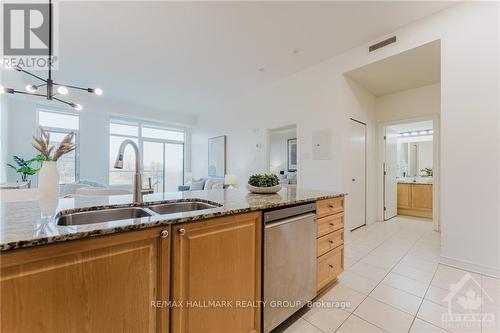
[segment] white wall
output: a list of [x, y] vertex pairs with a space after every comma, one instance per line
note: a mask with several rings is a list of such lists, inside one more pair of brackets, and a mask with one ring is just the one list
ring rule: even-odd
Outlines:
[[[214, 114], [199, 118], [198, 123], [193, 129], [193, 152], [192, 157], [193, 173], [195, 177], [205, 176], [207, 172], [207, 138], [214, 136], [227, 134], [227, 172], [237, 175], [240, 184], [244, 184], [252, 173], [262, 172], [267, 169], [266, 160], [267, 130], [288, 125], [292, 123], [297, 124], [299, 185], [303, 187], [334, 191], [347, 191], [347, 186], [350, 182], [349, 174], [342, 171], [349, 169], [349, 122], [351, 117], [366, 123], [369, 140], [367, 150], [367, 164], [373, 165], [376, 155], [374, 143], [375, 128], [374, 113], [374, 96], [357, 84], [347, 79], [343, 74], [349, 67], [351, 59], [343, 56], [300, 72], [261, 90], [230, 101], [221, 107], [221, 115]], [[312, 160], [312, 132], [331, 128], [332, 134], [332, 160]], [[375, 190], [374, 167], [368, 168], [367, 183], [368, 198], [367, 207], [368, 223], [375, 221]], [[347, 196], [347, 205], [351, 204]]]
[[[460, 4], [396, 31], [398, 42], [372, 53], [366, 51], [372, 41], [316, 66], [300, 72], [263, 89], [220, 106], [221, 117], [214, 110], [210, 117], [201, 118], [193, 134], [193, 171], [203, 176], [206, 172], [206, 139], [210, 136], [228, 134], [228, 172], [246, 178], [251, 172], [264, 170], [263, 139], [264, 128], [273, 128], [293, 122], [298, 124], [301, 176], [298, 183], [302, 186], [329, 190], [344, 190], [346, 178], [345, 164], [348, 159], [346, 140], [348, 118], [352, 116], [368, 123], [369, 136], [374, 135], [374, 117], [370, 105], [374, 108], [375, 100], [360, 89], [352, 89], [341, 73], [435, 40], [440, 38], [442, 59], [441, 76], [441, 134], [440, 138], [442, 178], [440, 195], [442, 230], [442, 257], [444, 262], [494, 275], [500, 275], [500, 176], [499, 99], [499, 3], [477, 2]], [[333, 145], [333, 161], [312, 161], [310, 147], [312, 130], [331, 128], [334, 134]], [[375, 155], [373, 147], [369, 147], [368, 168], [374, 172]], [[368, 184], [368, 198], [374, 191], [374, 184]], [[471, 174], [488, 175], [487, 177], [470, 177]], [[374, 211], [371, 207], [369, 214], [373, 219]], [[379, 37], [377, 41], [393, 34]], [[485, 151], [497, 153], [485, 155]]]
[[428, 116], [439, 115], [441, 106], [441, 100], [440, 96], [441, 92], [441, 83], [436, 83], [434, 84], [420, 87], [382, 96], [376, 98], [375, 103], [376, 120], [380, 123], [383, 122], [390, 122], [414, 118], [419, 118]]

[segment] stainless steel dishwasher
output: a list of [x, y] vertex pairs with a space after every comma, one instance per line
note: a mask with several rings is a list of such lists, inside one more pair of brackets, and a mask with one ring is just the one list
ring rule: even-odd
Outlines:
[[308, 302], [316, 296], [316, 231], [317, 225], [315, 212], [316, 208], [315, 203], [264, 212], [264, 258], [263, 295], [264, 302], [263, 317], [263, 329], [265, 333], [269, 332], [289, 317]]

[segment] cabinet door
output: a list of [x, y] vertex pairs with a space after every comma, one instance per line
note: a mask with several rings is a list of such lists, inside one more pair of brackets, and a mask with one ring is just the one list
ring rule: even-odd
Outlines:
[[432, 185], [417, 185], [413, 184], [411, 190], [412, 204], [412, 208], [419, 209], [432, 210]]
[[[171, 331], [178, 333], [190, 332], [194, 333], [203, 332], [226, 333], [260, 331], [260, 307], [243, 307], [237, 301], [256, 302], [261, 299], [261, 213], [257, 212], [207, 220], [203, 222], [173, 226], [173, 236], [172, 259], [173, 263], [172, 274], [172, 300], [178, 303], [172, 309]], [[231, 304], [223, 304], [228, 300]]]
[[167, 328], [168, 308], [154, 308], [150, 302], [168, 297], [168, 238], [161, 238], [159, 229], [148, 230], [74, 241], [9, 252], [1, 256], [1, 332], [155, 332], [161, 329], [166, 332]]
[[400, 208], [411, 208], [411, 184], [398, 184], [397, 187], [397, 207]]

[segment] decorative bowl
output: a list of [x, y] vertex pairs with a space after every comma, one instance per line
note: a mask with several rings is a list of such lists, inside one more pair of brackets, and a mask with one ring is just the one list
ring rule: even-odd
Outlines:
[[281, 184], [269, 187], [258, 187], [247, 184], [247, 188], [251, 193], [264, 194], [274, 194], [280, 191], [281, 189]]

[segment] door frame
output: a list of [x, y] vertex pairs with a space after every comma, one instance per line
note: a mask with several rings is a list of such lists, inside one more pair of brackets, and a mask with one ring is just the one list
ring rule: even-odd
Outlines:
[[[382, 162], [382, 183], [383, 189], [382, 206], [383, 204], [382, 211], [382, 219], [383, 221], [387, 221], [397, 217], [397, 200], [396, 203], [396, 215], [393, 216], [389, 218], [386, 218], [386, 206], [387, 208], [386, 201], [386, 178], [387, 176], [385, 171], [386, 169], [386, 160], [385, 160], [387, 148], [386, 145], [387, 140], [386, 136], [386, 128], [390, 126], [384, 126], [382, 129], [384, 144], [383, 151], [384, 149], [384, 158]], [[397, 196], [397, 188], [396, 190], [396, 198]]]
[[[367, 225], [367, 148], [368, 142], [367, 123], [364, 122], [356, 119], [350, 116], [349, 120], [355, 122], [359, 124], [364, 125], [365, 145], [364, 154], [364, 180], [365, 184], [364, 189], [364, 224], [357, 227], [349, 230], [351, 232], [357, 229]], [[350, 182], [351, 181], [352, 177], [349, 177]]]
[[296, 132], [297, 148], [297, 167], [296, 171], [297, 179], [297, 186], [300, 186], [301, 182], [301, 160], [300, 156], [301, 152], [301, 145], [300, 126], [298, 122], [290, 123], [280, 126], [265, 129], [265, 165], [263, 169], [270, 173], [270, 153], [271, 155], [270, 146], [270, 137], [272, 132], [281, 130], [289, 127], [291, 128], [295, 127]]
[[441, 213], [440, 206], [441, 200], [439, 192], [440, 186], [440, 147], [441, 143], [440, 130], [440, 115], [427, 115], [429, 116], [424, 116], [408, 118], [391, 121], [379, 122], [377, 128], [378, 154], [380, 158], [377, 164], [377, 190], [378, 194], [377, 213], [379, 221], [384, 221], [384, 214], [383, 210], [384, 204], [384, 198], [385, 184], [383, 175], [385, 159], [385, 150], [384, 129], [388, 126], [423, 121], [433, 121], [433, 222], [435, 231], [440, 231], [440, 221]]

